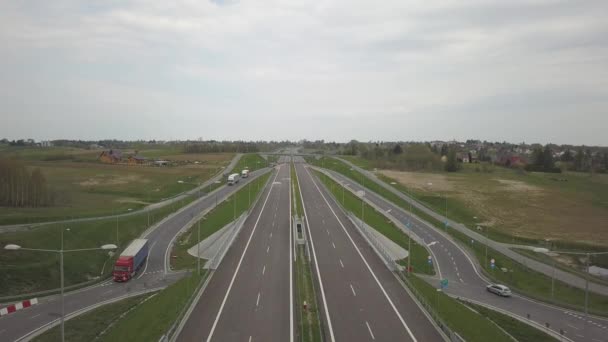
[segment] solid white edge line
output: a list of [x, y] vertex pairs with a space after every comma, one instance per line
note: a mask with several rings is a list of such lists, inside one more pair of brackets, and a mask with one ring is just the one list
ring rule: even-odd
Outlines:
[[148, 257], [146, 259], [146, 263], [144, 269], [141, 273], [136, 279], [140, 279], [145, 273], [147, 269], [149, 260], [149, 255], [150, 257], [151, 252], [157, 241], [155, 241], [150, 248], [148, 252]]
[[372, 340], [375, 340], [375, 337], [367, 320], [366, 323], [366, 324], [369, 332], [371, 336]]
[[[335, 338], [327, 304], [324, 288], [319, 268], [311, 232], [310, 231], [310, 226], [309, 222], [307, 218], [306, 206], [304, 202], [299, 180], [299, 175], [297, 180], [300, 191], [300, 196], [304, 213], [306, 224], [306, 229], [310, 238], [311, 248], [315, 265], [317, 275], [319, 282], [324, 309], [328, 327], [330, 334], [330, 341], [335, 342]], [[297, 167], [296, 172], [297, 174]]]
[[313, 183], [333, 214], [361, 258], [374, 279], [391, 306], [397, 316], [406, 330], [411, 339], [415, 342], [417, 342], [417, 340], [406, 323], [396, 307], [390, 298], [382, 285], [365, 258], [359, 249], [341, 221], [320, 189], [312, 175], [310, 173], [308, 169], [305, 170], [311, 178]]
[[[293, 303], [293, 274], [292, 267], [293, 269], [292, 240], [292, 229], [293, 231], [292, 222], [293, 219], [291, 205], [292, 207], [292, 191], [291, 168], [291, 163], [289, 166], [289, 176], [290, 180], [289, 187], [289, 241], [289, 273], [290, 311], [290, 342], [294, 342], [294, 319], [293, 310], [294, 312]], [[295, 165], [294, 168], [295, 171]]]
[[[256, 229], [259, 221], [264, 210], [270, 195], [273, 189], [272, 183], [271, 185], [266, 198], [261, 209], [245, 247], [236, 268], [226, 293], [224, 297], [217, 315], [214, 321], [212, 328], [206, 341], [210, 342], [224, 307], [230, 292], [243, 260]], [[273, 184], [276, 179], [280, 171], [280, 169], [276, 174], [274, 178]]]

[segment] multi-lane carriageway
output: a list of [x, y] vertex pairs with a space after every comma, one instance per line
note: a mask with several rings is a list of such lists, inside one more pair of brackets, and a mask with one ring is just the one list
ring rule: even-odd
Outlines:
[[[293, 242], [291, 224], [290, 164], [280, 164], [271, 184], [265, 191], [247, 219], [235, 242], [200, 296], [178, 337], [177, 341], [294, 341], [297, 337], [297, 324], [293, 321], [298, 308], [294, 307]], [[318, 306], [322, 316], [325, 341], [439, 341], [443, 338], [421, 309], [412, 300], [399, 282], [360, 236], [345, 215], [302, 165], [297, 164], [296, 170], [299, 178], [313, 260], [315, 279], [319, 290]]]

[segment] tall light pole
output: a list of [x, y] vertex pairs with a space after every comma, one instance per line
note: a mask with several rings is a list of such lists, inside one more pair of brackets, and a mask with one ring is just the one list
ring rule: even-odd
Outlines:
[[19, 245], [13, 244], [9, 244], [5, 245], [4, 250], [16, 250], [35, 251], [46, 252], [59, 253], [60, 257], [61, 297], [61, 315], [60, 319], [61, 331], [61, 341], [64, 342], [65, 340], [65, 323], [64, 288], [64, 271], [63, 254], [67, 252], [91, 251], [96, 250], [113, 250], [117, 248], [117, 246], [113, 244], [107, 244], [97, 248], [89, 248], [81, 249], [63, 250], [63, 230], [62, 228], [62, 245], [60, 250], [42, 249], [24, 248]]
[[200, 253], [200, 243], [201, 245], [200, 236], [200, 220], [201, 222], [200, 218], [198, 222], [198, 226], [197, 241], [198, 241], [197, 248], [197, 265], [198, 273], [199, 277], [201, 273], [200, 258], [201, 260]]
[[234, 202], [233, 200], [234, 205], [233, 208], [234, 206], [233, 220], [237, 219], [236, 218], [236, 200], [237, 192], [235, 192], [234, 195]]
[[[603, 255], [608, 254], [608, 252], [580, 252], [558, 251], [551, 251], [546, 248], [535, 248], [533, 251], [538, 253], [542, 253], [548, 255], [551, 253], [561, 254], [580, 255], [585, 255], [586, 259], [585, 270], [586, 271], [585, 278], [586, 283], [585, 286], [585, 293], [584, 308], [585, 314], [588, 318], [588, 299], [589, 295], [590, 261], [590, 257], [593, 255]], [[554, 286], [555, 270], [556, 266], [554, 257], [552, 264], [553, 268], [552, 277], [552, 299], [554, 295]]]

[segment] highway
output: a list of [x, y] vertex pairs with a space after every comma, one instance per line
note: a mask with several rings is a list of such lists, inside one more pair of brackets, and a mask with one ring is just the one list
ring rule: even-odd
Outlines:
[[409, 295], [395, 276], [360, 235], [346, 216], [328, 193], [311, 174], [303, 164], [295, 163], [297, 171], [313, 259], [314, 273], [320, 289], [319, 307], [323, 317], [326, 341], [442, 341], [443, 337]]
[[[267, 188], [245, 222], [243, 228], [204, 290], [178, 336], [177, 341], [243, 341], [247, 342], [268, 341], [293, 341], [294, 333], [292, 256], [291, 241], [290, 171], [289, 164], [279, 164], [272, 180], [271, 186]], [[279, 162], [287, 161], [283, 157]]]
[[[67, 315], [89, 308], [95, 307], [102, 302], [120, 299], [127, 295], [131, 295], [165, 287], [183, 276], [183, 272], [174, 272], [169, 269], [168, 262], [170, 254], [170, 247], [175, 237], [182, 228], [197, 215], [202, 212], [210, 209], [227, 197], [253, 180], [272, 169], [266, 168], [252, 172], [248, 178], [244, 179], [235, 186], [222, 186], [206, 196], [197, 200], [160, 222], [154, 227], [145, 233], [145, 238], [149, 239], [150, 252], [145, 268], [132, 280], [126, 283], [116, 283], [110, 280], [82, 289], [67, 293], [65, 297], [65, 311]], [[0, 318], [0, 341], [12, 341], [27, 337], [31, 334], [48, 325], [59, 324], [60, 300], [58, 295], [40, 299], [40, 304]]]
[[[483, 275], [475, 258], [445, 233], [420, 220], [414, 216], [411, 220], [413, 233], [425, 242], [430, 250], [436, 267], [440, 272], [439, 276], [449, 280], [449, 287], [443, 291], [451, 295], [465, 298], [495, 307], [525, 319], [530, 315], [530, 321], [543, 326], [548, 323], [552, 331], [559, 333], [560, 329], [565, 330], [565, 336], [575, 341], [591, 341], [595, 342], [606, 341], [605, 337], [608, 332], [608, 320], [601, 318], [593, 317], [585, 318], [584, 314], [534, 301], [519, 295], [515, 295], [510, 298], [502, 298], [487, 292], [485, 286], [489, 283]], [[365, 191], [365, 199], [378, 208], [386, 215], [394, 218], [404, 226], [410, 218], [409, 213], [362, 186], [353, 180], [337, 172], [327, 171], [333, 178], [346, 185], [347, 189], [354, 192]], [[438, 286], [439, 278], [429, 279], [431, 285]]]

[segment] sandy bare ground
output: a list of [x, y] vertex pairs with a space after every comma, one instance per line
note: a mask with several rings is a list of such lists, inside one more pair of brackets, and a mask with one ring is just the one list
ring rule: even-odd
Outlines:
[[441, 192], [448, 194], [448, 198], [457, 201], [481, 218], [480, 224], [502, 230], [508, 234], [537, 239], [552, 239], [581, 242], [608, 246], [608, 210], [593, 203], [591, 196], [583, 191], [561, 191], [559, 182], [554, 186], [546, 187], [527, 183], [523, 177], [522, 180], [501, 178], [501, 174], [458, 173], [454, 174], [438, 174], [382, 170], [381, 173], [421, 193]]

